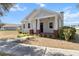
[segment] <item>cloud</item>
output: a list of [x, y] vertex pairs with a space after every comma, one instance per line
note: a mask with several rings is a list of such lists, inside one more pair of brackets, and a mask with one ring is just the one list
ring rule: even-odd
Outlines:
[[79, 18], [79, 12], [73, 13], [69, 13], [67, 12], [63, 15], [65, 16], [65, 20], [70, 19], [71, 20], [72, 19]]
[[67, 7], [62, 10], [64, 11], [68, 11], [72, 10], [72, 7]]
[[26, 7], [21, 7], [20, 5], [16, 5], [9, 10], [11, 11], [22, 11], [26, 10]]
[[36, 3], [41, 7], [45, 7], [46, 5], [42, 3]]
[[74, 12], [74, 13], [71, 11], [75, 9], [72, 7], [67, 7], [63, 9], [64, 13], [64, 21], [65, 25], [68, 24], [78, 24], [79, 22], [79, 12]]

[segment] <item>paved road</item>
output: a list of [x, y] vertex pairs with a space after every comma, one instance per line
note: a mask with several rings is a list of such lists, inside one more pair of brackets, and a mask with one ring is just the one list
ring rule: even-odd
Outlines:
[[4, 52], [7, 53], [17, 56], [79, 56], [79, 51], [71, 50], [63, 49], [55, 48], [51, 48], [39, 46], [32, 45], [28, 45], [20, 43], [22, 41], [18, 40], [15, 40], [11, 39], [9, 40], [0, 40], [0, 52]]

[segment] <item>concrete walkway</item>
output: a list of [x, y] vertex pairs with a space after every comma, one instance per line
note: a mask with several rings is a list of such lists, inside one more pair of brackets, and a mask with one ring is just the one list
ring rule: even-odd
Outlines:
[[73, 50], [62, 49], [56, 48], [51, 48], [39, 46], [33, 45], [28, 45], [20, 43], [22, 42], [22, 40], [18, 40], [17, 38], [17, 40], [11, 39], [9, 40], [0, 40], [0, 52], [3, 52], [11, 54], [17, 56], [79, 56], [79, 51]]

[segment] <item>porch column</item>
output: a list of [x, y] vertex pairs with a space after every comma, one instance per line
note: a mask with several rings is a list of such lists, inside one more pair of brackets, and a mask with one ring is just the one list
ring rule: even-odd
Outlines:
[[33, 25], [32, 20], [30, 23], [30, 34], [34, 34]]
[[36, 28], [36, 33], [39, 34], [40, 32], [40, 21], [41, 20], [37, 19], [36, 27], [37, 29]]
[[54, 30], [58, 30], [58, 19], [56, 15], [54, 21], [55, 21], [54, 24]]
[[54, 32], [53, 33], [55, 38], [59, 37], [58, 36], [58, 18], [59, 17], [55, 16], [55, 18], [54, 22], [55, 20], [54, 25]]

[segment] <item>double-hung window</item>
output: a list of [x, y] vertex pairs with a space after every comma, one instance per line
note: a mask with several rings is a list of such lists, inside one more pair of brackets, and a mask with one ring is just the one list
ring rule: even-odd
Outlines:
[[53, 22], [50, 22], [49, 24], [49, 28], [53, 28]]

